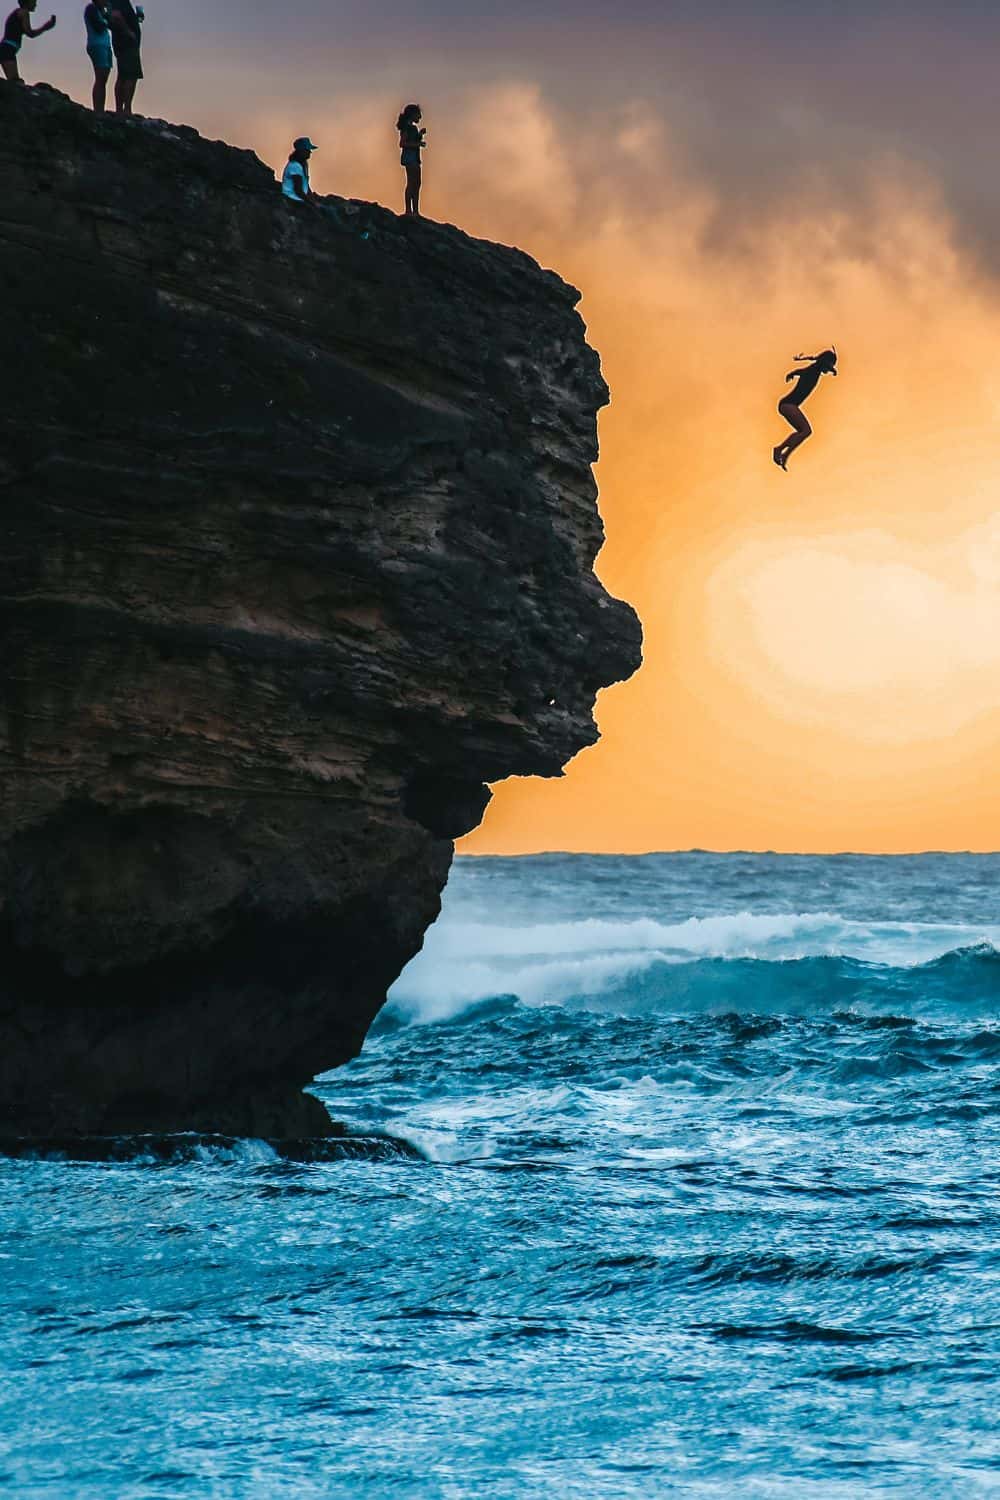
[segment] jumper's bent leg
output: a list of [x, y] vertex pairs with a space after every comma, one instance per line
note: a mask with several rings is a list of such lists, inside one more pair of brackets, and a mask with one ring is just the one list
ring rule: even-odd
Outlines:
[[786, 467], [788, 457], [813, 434], [811, 425], [799, 407], [789, 402], [781, 402], [778, 411], [795, 431], [772, 451], [774, 459], [782, 468]]

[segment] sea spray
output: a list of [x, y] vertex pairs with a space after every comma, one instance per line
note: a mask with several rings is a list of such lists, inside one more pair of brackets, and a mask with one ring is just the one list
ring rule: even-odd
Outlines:
[[317, 1086], [346, 1135], [300, 1160], [262, 1143], [210, 1142], [157, 1152], [124, 1142], [101, 1159], [0, 1161], [0, 1358], [0, 1487], [11, 1494], [97, 1500], [124, 1493], [161, 1500], [244, 1494], [314, 1500], [452, 1500], [476, 1492], [498, 1500], [641, 1500], [661, 1494], [948, 1499], [996, 1494], [1000, 1267], [1000, 962], [995, 947], [1000, 858], [834, 859], [694, 855], [458, 861], [438, 925], [356, 1060]]

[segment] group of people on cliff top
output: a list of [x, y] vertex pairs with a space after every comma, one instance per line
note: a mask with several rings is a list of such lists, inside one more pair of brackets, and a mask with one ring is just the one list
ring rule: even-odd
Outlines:
[[[396, 127], [399, 136], [400, 160], [405, 172], [404, 211], [407, 217], [418, 217], [422, 178], [421, 153], [426, 147], [426, 129], [421, 126], [422, 112], [420, 104], [412, 103], [405, 106], [397, 118]], [[292, 151], [282, 177], [282, 191], [287, 198], [297, 202], [308, 202], [312, 198], [309, 170], [310, 157], [318, 148], [309, 137], [300, 137], [294, 141]], [[326, 212], [331, 211], [328, 205], [324, 205]]]
[[[92, 0], [85, 5], [83, 14], [87, 51], [94, 73], [92, 100], [95, 112], [101, 114], [105, 112], [107, 87], [113, 68], [117, 63], [115, 90], [116, 113], [126, 116], [131, 115], [136, 86], [143, 76], [141, 57], [142, 29], [145, 18], [143, 7], [134, 5], [132, 0]], [[0, 49], [0, 69], [9, 81], [20, 82], [19, 54], [24, 39], [34, 39], [53, 29], [58, 21], [54, 14], [39, 27], [33, 26], [32, 19], [38, 0], [22, 0], [6, 18]]]
[[[94, 70], [93, 107], [98, 115], [105, 111], [107, 86], [113, 67], [117, 63], [115, 90], [116, 113], [130, 116], [137, 83], [142, 79], [141, 47], [144, 10], [129, 0], [91, 0], [84, 7], [86, 49]], [[785, 471], [790, 455], [812, 435], [812, 427], [800, 408], [824, 374], [837, 375], [837, 350], [830, 348], [815, 356], [796, 355], [796, 361], [808, 363], [787, 373], [785, 382], [796, 381], [793, 390], [778, 402], [778, 412], [793, 430], [772, 452], [774, 463]], [[407, 217], [419, 216], [422, 171], [421, 154], [426, 146], [426, 131], [421, 125], [422, 113], [419, 104], [407, 104], [396, 120], [402, 164], [405, 174], [404, 211]], [[7, 79], [19, 83], [18, 55], [24, 38], [37, 38], [57, 25], [54, 14], [38, 28], [31, 24], [38, 0], [24, 0], [7, 16], [0, 48], [0, 68]], [[308, 165], [317, 147], [308, 136], [297, 138], [282, 176], [283, 196], [298, 203], [314, 203]], [[342, 228], [357, 228], [363, 240], [371, 236], [371, 223], [360, 219], [356, 208], [348, 204], [343, 212], [359, 220], [357, 224], [346, 224], [340, 210], [327, 202], [317, 205]]]
[[[130, 0], [88, 0], [83, 12], [87, 54], [94, 70], [92, 100], [95, 113], [102, 114], [106, 111], [107, 84], [116, 63], [115, 102], [117, 115], [131, 116], [137, 83], [143, 78], [141, 55], [144, 8]], [[422, 115], [419, 104], [408, 104], [395, 122], [405, 176], [404, 209], [406, 216], [418, 216], [422, 174], [421, 155], [426, 146], [426, 130], [420, 126]], [[58, 23], [55, 15], [37, 27], [31, 23], [38, 0], [22, 0], [6, 17], [0, 49], [0, 70], [8, 81], [20, 82], [19, 53], [24, 40], [42, 36]], [[296, 139], [281, 184], [286, 197], [302, 202], [310, 200], [309, 159], [317, 148], [307, 136]], [[325, 205], [325, 210], [336, 217], [336, 211]]]

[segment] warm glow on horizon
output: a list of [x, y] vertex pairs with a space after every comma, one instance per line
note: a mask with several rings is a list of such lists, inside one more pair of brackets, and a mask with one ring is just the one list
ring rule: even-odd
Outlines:
[[[602, 743], [577, 757], [562, 780], [505, 782], [463, 852], [630, 851], [677, 848], [895, 851], [1000, 848], [1000, 475], [998, 465], [1000, 295], [938, 178], [878, 139], [834, 138], [830, 169], [796, 174], [794, 191], [744, 199], [726, 191], [695, 163], [678, 122], [634, 87], [586, 120], [551, 101], [527, 56], [434, 101], [427, 79], [405, 92], [423, 100], [429, 136], [424, 208], [477, 234], [519, 245], [583, 289], [582, 312], [613, 393], [601, 420], [600, 502], [609, 538], [597, 566], [608, 588], [635, 604], [646, 630], [646, 665], [631, 682], [608, 691], [598, 704]], [[292, 84], [251, 108], [240, 99], [227, 66], [218, 97], [187, 117], [281, 165], [292, 136], [307, 128], [323, 149], [314, 163], [317, 187], [400, 206], [401, 180], [390, 123], [404, 96], [394, 77], [339, 84], [335, 105], [314, 94], [306, 112]], [[816, 434], [782, 474], [771, 464], [770, 448], [786, 431], [774, 408], [795, 353], [833, 343], [840, 351], [840, 376], [823, 381], [806, 408]]]
[[[600, 705], [601, 745], [580, 755], [561, 782], [521, 781], [500, 786], [483, 826], [463, 844], [465, 853], [706, 847], [876, 851], [1000, 846], [1000, 796], [994, 788], [1000, 721], [1000, 489], [994, 450], [1000, 386], [992, 361], [1000, 325], [997, 298], [954, 245], [949, 219], [927, 183], [900, 177], [890, 162], [869, 187], [861, 255], [858, 224], [828, 224], [817, 208], [774, 224], [740, 255], [705, 255], [700, 232], [714, 205], [676, 183], [673, 204], [636, 236], [621, 212], [549, 256], [585, 292], [583, 310], [613, 390], [613, 407], [602, 416], [601, 504], [609, 535], [598, 568], [607, 585], [636, 604], [646, 629], [646, 666], [634, 682], [607, 692]], [[816, 435], [781, 475], [770, 462], [770, 447], [784, 431], [774, 408], [794, 352], [833, 341], [841, 351], [841, 374], [823, 383], [808, 406]], [[646, 146], [662, 162], [663, 141]]]

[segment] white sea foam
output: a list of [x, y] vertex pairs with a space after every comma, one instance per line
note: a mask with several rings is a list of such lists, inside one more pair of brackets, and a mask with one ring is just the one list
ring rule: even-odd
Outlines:
[[396, 1008], [416, 1021], [439, 1021], [492, 997], [511, 995], [527, 1005], [557, 1005], [574, 999], [583, 1001], [626, 989], [656, 967], [685, 965], [704, 959], [754, 959], [778, 962], [815, 957], [844, 957], [903, 969], [925, 964], [954, 950], [984, 944], [1000, 947], [1000, 927], [910, 922], [861, 923], [827, 911], [772, 915], [744, 912], [693, 918], [667, 925], [646, 917], [630, 921], [589, 920], [517, 925], [500, 925], [451, 917], [447, 911], [429, 932], [423, 949], [402, 974], [389, 995]]

